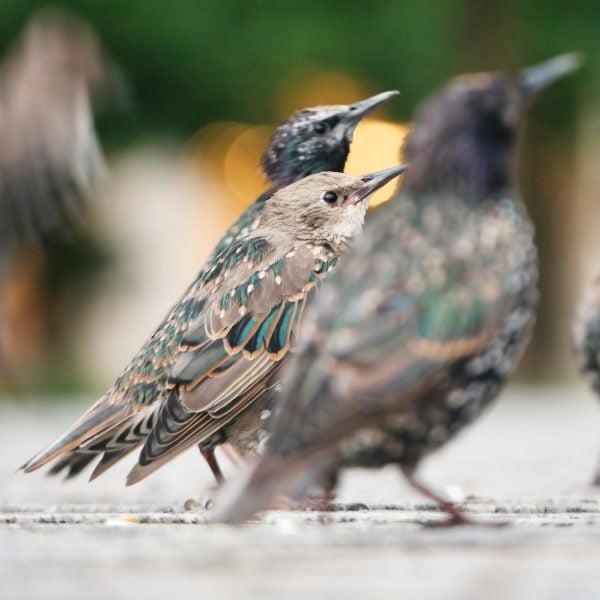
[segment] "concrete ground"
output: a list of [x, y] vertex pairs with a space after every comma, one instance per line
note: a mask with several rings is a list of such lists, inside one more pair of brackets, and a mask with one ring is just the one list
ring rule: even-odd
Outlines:
[[190, 452], [138, 486], [126, 488], [122, 485], [131, 460], [91, 484], [78, 480], [65, 484], [37, 473], [29, 476], [13, 472], [23, 461], [67, 427], [83, 407], [79, 405], [50, 406], [32, 402], [2, 405], [0, 417], [0, 598], [93, 599], [188, 597], [286, 599], [322, 598], [340, 600], [357, 598], [454, 599], [600, 599], [600, 490], [588, 487], [600, 447], [600, 406], [583, 387], [546, 387], [514, 387], [503, 396], [493, 409], [454, 443], [424, 464], [421, 477], [462, 502], [466, 511], [483, 521], [509, 521], [507, 527], [424, 528], [423, 523], [441, 518], [433, 506], [406, 487], [394, 468], [375, 473], [348, 472], [340, 493], [340, 502], [365, 501], [371, 510], [337, 512], [329, 517], [319, 513], [270, 512], [259, 522], [238, 528], [206, 524], [206, 511], [185, 511], [184, 500], [210, 496], [210, 477], [195, 452]]

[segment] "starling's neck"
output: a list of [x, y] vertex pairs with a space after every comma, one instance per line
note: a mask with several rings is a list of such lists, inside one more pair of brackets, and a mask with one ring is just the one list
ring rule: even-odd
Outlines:
[[510, 148], [504, 145], [483, 144], [471, 138], [462, 139], [458, 138], [452, 143], [440, 144], [416, 156], [414, 161], [408, 160], [410, 164], [404, 179], [404, 189], [413, 194], [435, 194], [452, 192], [456, 196], [475, 200], [503, 196], [511, 187]]
[[[284, 187], [311, 175], [327, 171], [338, 172], [343, 172], [349, 151], [349, 145], [345, 143], [327, 151], [326, 158], [307, 155], [303, 155], [286, 158], [282, 157], [277, 160], [271, 160], [264, 158], [262, 162], [263, 171], [272, 184], [275, 189]], [[269, 153], [264, 156], [268, 157]]]
[[298, 181], [309, 175], [313, 174], [312, 168], [303, 169], [296, 165], [285, 164], [270, 173], [266, 173], [273, 185], [273, 189], [279, 189]]

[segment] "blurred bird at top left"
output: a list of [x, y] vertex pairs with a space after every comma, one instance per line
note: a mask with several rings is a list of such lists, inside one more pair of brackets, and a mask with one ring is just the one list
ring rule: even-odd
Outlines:
[[105, 175], [104, 161], [94, 128], [93, 117], [93, 102], [109, 93], [113, 75], [96, 36], [89, 26], [74, 16], [56, 9], [44, 9], [31, 17], [19, 38], [10, 49], [0, 69], [0, 286], [4, 301], [0, 300], [0, 371], [3, 363], [2, 354], [8, 354], [9, 339], [6, 290], [14, 273], [17, 255], [23, 248], [69, 238], [84, 222], [86, 200], [97, 194]]
[[30, 240], [44, 240], [64, 233], [77, 224], [81, 216], [81, 200], [91, 195], [101, 181], [104, 173], [103, 157], [94, 131], [91, 97], [106, 91], [109, 75], [100, 45], [92, 30], [80, 20], [61, 11], [47, 9], [33, 16], [27, 24], [21, 37], [10, 51], [0, 71], [0, 232], [0, 258], [4, 260], [19, 243]]

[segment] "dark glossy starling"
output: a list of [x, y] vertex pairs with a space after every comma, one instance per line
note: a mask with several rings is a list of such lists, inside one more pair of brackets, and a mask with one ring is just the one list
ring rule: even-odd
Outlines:
[[60, 236], [81, 223], [82, 201], [96, 191], [104, 173], [104, 163], [94, 130], [91, 97], [95, 93], [108, 92], [112, 75], [95, 35], [84, 23], [60, 11], [46, 9], [34, 16], [27, 25], [21, 39], [10, 52], [1, 70], [0, 79], [0, 269], [17, 246], [24, 241], [42, 241]]
[[512, 372], [527, 340], [536, 300], [537, 260], [532, 227], [514, 186], [511, 171], [514, 147], [523, 111], [535, 92], [577, 67], [575, 56], [565, 55], [511, 77], [503, 74], [481, 74], [458, 77], [422, 104], [404, 153], [410, 166], [399, 195], [377, 212], [321, 291], [307, 320], [296, 357], [290, 362], [265, 455], [236, 490], [225, 493], [214, 518], [228, 522], [240, 522], [266, 506], [276, 492], [302, 498], [315, 483], [331, 489], [340, 467], [398, 465], [412, 484], [439, 503], [455, 523], [466, 521], [456, 508], [414, 478], [420, 459], [444, 444], [483, 411]]
[[[210, 257], [188, 289], [175, 306], [175, 310], [179, 304], [185, 302], [186, 295], [205, 278], [207, 269], [217, 256], [236, 242], [250, 234], [257, 225], [265, 203], [275, 191], [309, 175], [325, 171], [343, 172], [355, 129], [359, 122], [383, 103], [399, 93], [395, 91], [386, 91], [350, 105], [328, 105], [304, 109], [294, 114], [276, 130], [262, 158], [262, 169], [273, 186], [261, 195], [238, 219], [220, 239]], [[76, 451], [56, 462], [49, 474], [55, 475], [66, 471], [68, 477], [76, 476], [95, 458], [95, 454]], [[211, 451], [203, 454], [214, 473], [221, 472]], [[169, 326], [166, 320], [157, 329], [157, 333]]]
[[275, 132], [261, 160], [262, 170], [272, 186], [255, 201], [224, 234], [213, 251], [211, 258], [235, 241], [249, 232], [255, 227], [265, 201], [277, 190], [309, 175], [326, 171], [343, 172], [356, 126], [384, 102], [397, 95], [398, 91], [386, 91], [350, 105], [326, 105], [300, 110], [287, 119]]
[[[574, 329], [574, 347], [579, 368], [584, 376], [588, 378], [595, 393], [600, 397], [600, 275], [589, 287], [584, 295], [576, 317]], [[592, 483], [600, 487], [600, 460]]]
[[262, 426], [261, 413], [269, 408], [267, 401], [282, 360], [288, 352], [306, 303], [355, 235], [361, 231], [369, 195], [405, 170], [400, 166], [358, 178], [330, 172], [310, 176], [280, 190], [266, 201], [253, 232], [230, 244], [209, 263], [201, 278], [193, 285], [107, 393], [82, 416], [68, 432], [22, 467], [28, 473], [57, 458], [61, 468], [65, 459], [83, 461], [86, 453], [102, 457], [92, 475], [92, 479], [143, 442], [138, 463], [129, 475], [128, 484], [138, 481], [187, 448], [199, 444], [218, 480], [221, 476], [213, 455], [214, 446], [227, 442], [240, 450], [257, 448]]

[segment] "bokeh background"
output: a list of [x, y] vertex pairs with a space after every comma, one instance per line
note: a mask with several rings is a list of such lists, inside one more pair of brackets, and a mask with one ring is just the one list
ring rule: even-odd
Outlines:
[[[74, 0], [59, 4], [90, 23], [121, 74], [121, 102], [103, 106], [96, 121], [112, 174], [101, 198], [93, 204], [88, 232], [68, 244], [56, 243], [47, 254], [27, 247], [15, 257], [10, 279], [2, 291], [11, 316], [2, 333], [11, 343], [10, 367], [0, 383], [0, 396], [6, 399], [33, 394], [49, 397], [98, 393], [107, 388], [195, 274], [223, 230], [266, 187], [257, 165], [274, 127], [297, 109], [323, 103], [347, 103], [386, 89], [399, 89], [402, 94], [358, 127], [346, 171], [356, 174], [395, 164], [416, 104], [449, 77], [470, 70], [515, 69], [573, 49], [586, 54], [585, 69], [550, 89], [531, 111], [517, 163], [521, 189], [536, 225], [542, 263], [541, 301], [535, 337], [518, 376], [531, 381], [564, 379], [575, 375], [570, 356], [570, 323], [581, 289], [599, 268], [600, 198], [600, 35], [600, 3], [596, 0], [566, 2], [543, 0], [422, 0], [418, 2], [346, 0], [309, 0], [282, 2], [253, 0]], [[7, 50], [29, 16], [48, 2], [18, 1], [0, 2], [0, 50]]]

